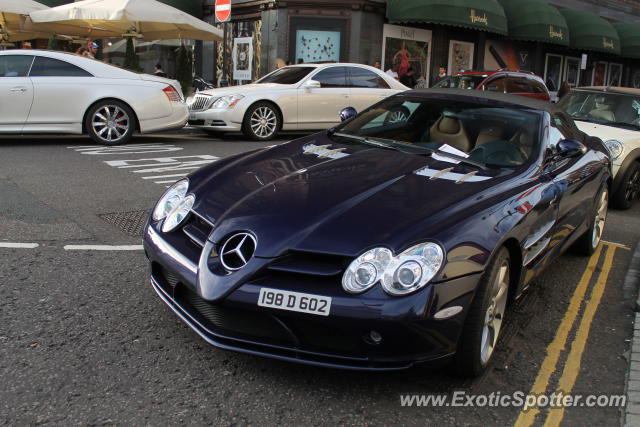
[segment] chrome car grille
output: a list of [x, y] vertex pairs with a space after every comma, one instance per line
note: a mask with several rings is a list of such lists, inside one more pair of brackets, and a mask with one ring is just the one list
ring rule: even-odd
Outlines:
[[191, 103], [188, 107], [190, 111], [200, 111], [204, 110], [208, 108], [212, 99], [213, 98], [209, 95], [195, 95], [195, 96]]

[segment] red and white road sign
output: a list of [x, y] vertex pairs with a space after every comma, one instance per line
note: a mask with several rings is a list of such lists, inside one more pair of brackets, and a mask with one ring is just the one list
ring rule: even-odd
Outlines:
[[217, 22], [226, 22], [230, 20], [231, 14], [231, 0], [215, 0], [215, 14]]

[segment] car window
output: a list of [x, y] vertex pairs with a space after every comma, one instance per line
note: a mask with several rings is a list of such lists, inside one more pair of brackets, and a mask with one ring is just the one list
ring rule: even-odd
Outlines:
[[297, 83], [305, 77], [312, 71], [316, 69], [313, 67], [299, 67], [295, 66], [293, 67], [287, 67], [281, 68], [267, 75], [255, 83], [260, 84], [266, 83], [287, 84], [293, 84]]
[[29, 71], [29, 69], [33, 61], [33, 56], [27, 55], [6, 55], [4, 56], [0, 56], [0, 77], [26, 77]]
[[320, 82], [322, 88], [334, 88], [347, 87], [346, 67], [331, 67], [322, 70], [313, 76], [312, 75], [312, 79]]
[[506, 93], [533, 93], [533, 88], [529, 84], [528, 79], [521, 77], [507, 77], [506, 80]]
[[52, 58], [44, 57], [36, 57], [34, 61], [33, 65], [29, 74], [32, 77], [92, 77], [91, 74], [81, 68], [67, 62]]
[[372, 71], [357, 67], [349, 67], [350, 75], [350, 86], [358, 88], [376, 88], [387, 89], [390, 87], [385, 80], [381, 77]]
[[484, 90], [485, 90], [493, 92], [501, 92], [501, 93], [505, 91], [505, 78], [503, 77], [498, 77], [484, 84]]
[[450, 76], [441, 80], [433, 86], [439, 88], [454, 88], [471, 89], [475, 89], [489, 74], [480, 74], [482, 75], [475, 74], [465, 74], [463, 75]]
[[528, 82], [534, 93], [546, 94], [548, 92], [544, 84], [543, 83], [533, 79], [528, 79]]

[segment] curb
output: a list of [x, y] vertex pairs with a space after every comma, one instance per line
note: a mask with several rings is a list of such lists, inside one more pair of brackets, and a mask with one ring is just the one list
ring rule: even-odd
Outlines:
[[626, 385], [625, 389], [627, 398], [626, 402], [623, 426], [640, 426], [640, 297], [638, 294], [638, 288], [640, 285], [640, 241], [637, 245], [624, 281], [623, 290], [626, 299], [635, 299], [634, 333], [629, 354], [629, 365], [627, 373]]

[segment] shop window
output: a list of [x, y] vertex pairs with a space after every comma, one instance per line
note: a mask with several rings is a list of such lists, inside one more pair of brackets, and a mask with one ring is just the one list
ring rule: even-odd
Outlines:
[[322, 88], [338, 88], [347, 87], [346, 67], [331, 67], [323, 70], [312, 76], [312, 79], [320, 82]]
[[373, 88], [388, 89], [389, 85], [385, 81], [384, 79], [373, 72], [362, 68], [354, 67], [349, 67], [350, 75], [350, 86], [358, 88]]
[[347, 28], [348, 20], [344, 19], [312, 18], [295, 17], [290, 20], [289, 41], [289, 50], [291, 57], [289, 59], [295, 63], [308, 63], [339, 62], [347, 56], [347, 47], [348, 33]]

